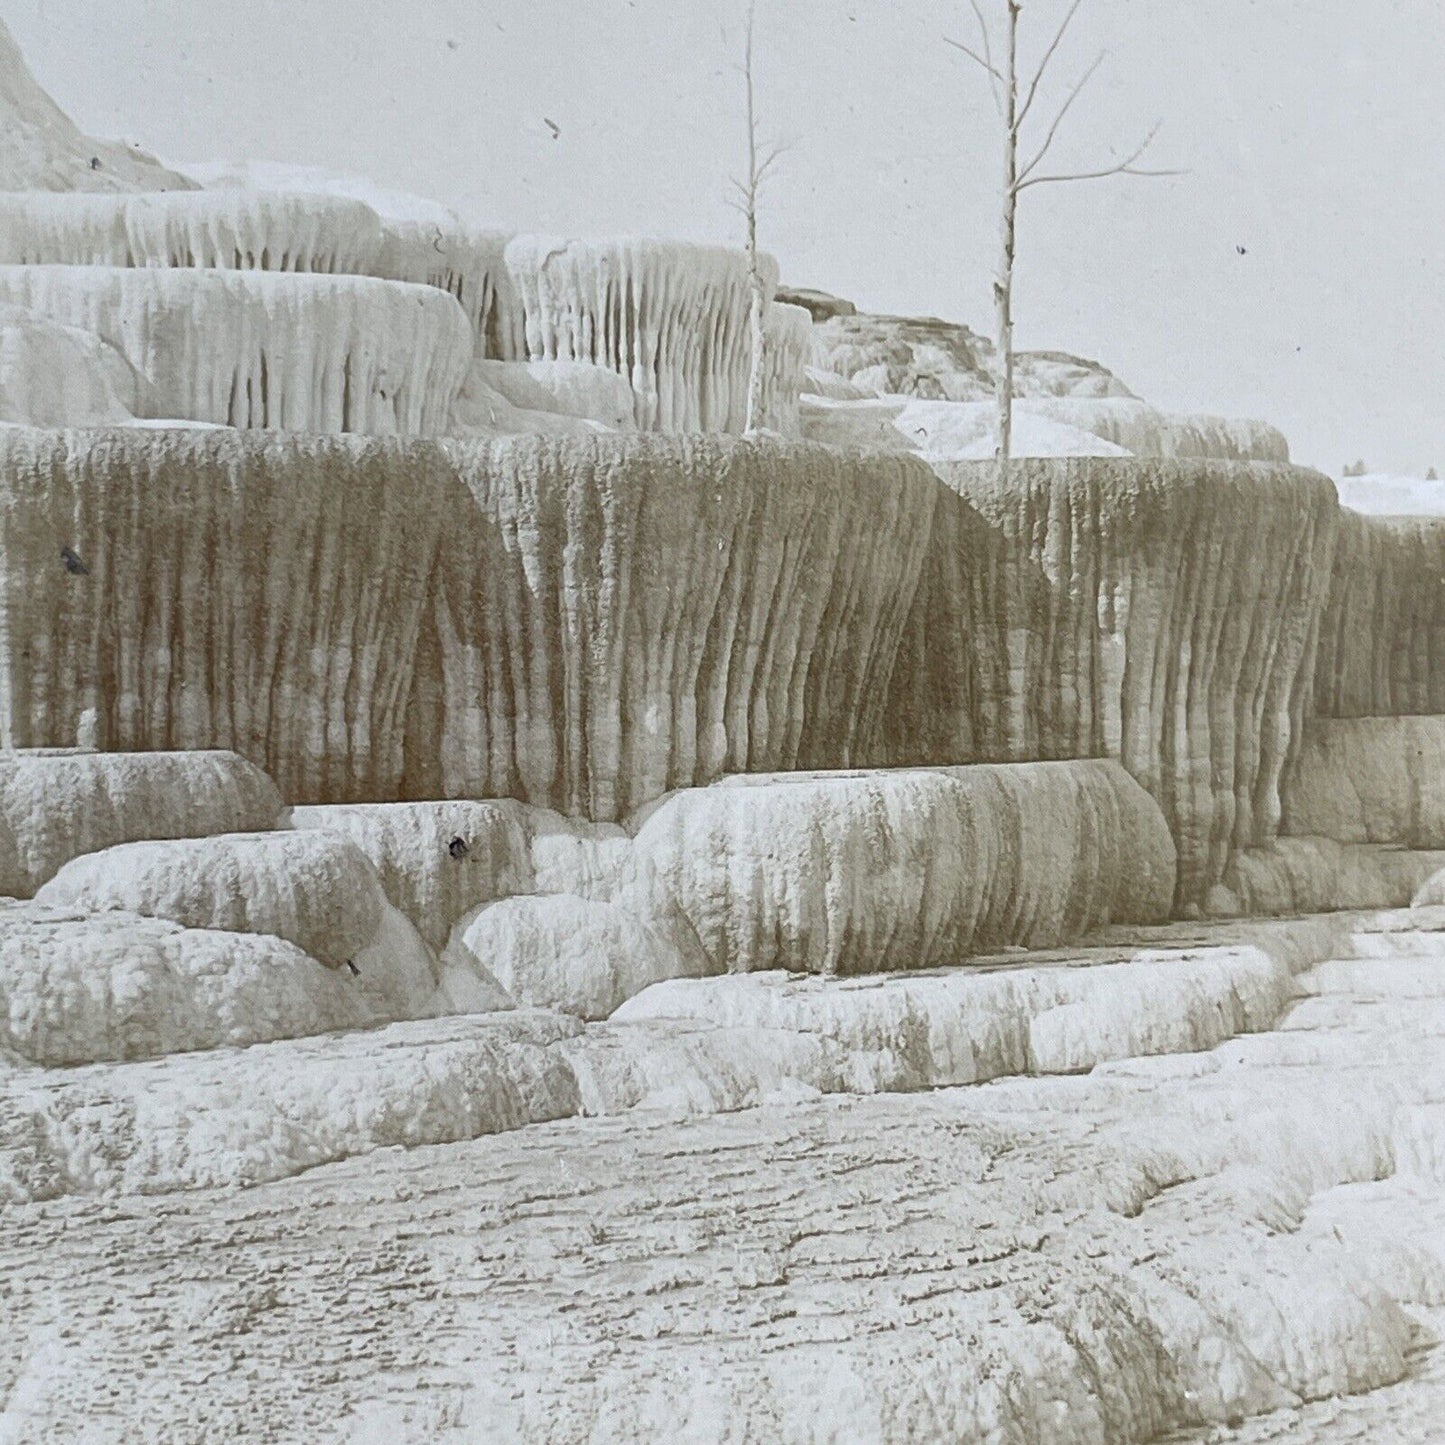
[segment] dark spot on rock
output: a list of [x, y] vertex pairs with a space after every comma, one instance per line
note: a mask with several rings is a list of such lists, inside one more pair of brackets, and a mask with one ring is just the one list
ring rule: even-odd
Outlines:
[[68, 573], [77, 576], [85, 576], [90, 575], [90, 569], [70, 546], [64, 544], [60, 550], [60, 556]]
[[460, 836], [453, 836], [448, 845], [448, 851], [451, 858], [459, 860], [465, 858], [470, 852], [469, 844]]
[[90, 168], [94, 171], [101, 169], [101, 162], [98, 157], [92, 156], [90, 159], [89, 164]]
[[356, 964], [351, 960], [347, 960], [346, 966], [354, 978], [360, 976], [360, 971]]

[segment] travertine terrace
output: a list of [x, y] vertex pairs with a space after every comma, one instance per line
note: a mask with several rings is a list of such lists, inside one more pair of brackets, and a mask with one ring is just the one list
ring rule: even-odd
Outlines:
[[[1143, 1445], [1153, 1441], [1436, 1442], [1445, 1412], [1445, 659], [1445, 522], [1357, 512], [1266, 423], [1159, 411], [1099, 364], [1054, 351], [1020, 356], [1014, 460], [993, 461], [995, 350], [967, 328], [786, 288], [762, 255], [764, 351], [753, 357], [749, 256], [735, 246], [542, 234], [306, 166], [225, 161], [181, 169], [84, 137], [43, 92], [0, 34], [0, 769], [0, 1441], [734, 1441]], [[762, 424], [744, 435], [753, 363], [762, 365]]]

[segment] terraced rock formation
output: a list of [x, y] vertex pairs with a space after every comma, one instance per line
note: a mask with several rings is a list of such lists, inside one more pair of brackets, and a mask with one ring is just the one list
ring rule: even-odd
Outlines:
[[0, 739], [8, 748], [74, 743], [83, 724], [106, 749], [231, 748], [266, 769], [288, 801], [401, 796], [405, 769], [406, 706], [440, 534], [465, 498], [445, 457], [433, 447], [372, 439], [190, 430], [82, 433], [11, 429], [0, 436], [0, 554], [5, 562], [0, 599]]
[[636, 437], [554, 442], [535, 438], [448, 447], [473, 505], [453, 509], [417, 657], [419, 689], [408, 723], [408, 788], [412, 797], [507, 796], [600, 820], [616, 820], [671, 789], [706, 782], [726, 772], [847, 766], [870, 744], [880, 725], [897, 642], [926, 552], [938, 485], [914, 458], [852, 457], [796, 444]]
[[1314, 711], [1324, 717], [1358, 717], [1445, 713], [1445, 516], [1369, 517], [1345, 511], [1327, 606], [1322, 622], [1314, 689]]
[[1114, 756], [1159, 802], [1179, 850], [1177, 905], [1200, 904], [1222, 874], [1231, 850], [1268, 841], [1278, 829], [1280, 779], [1311, 690], [1314, 641], [1327, 594], [1339, 515], [1330, 481], [1306, 470], [1267, 465], [1082, 458], [1016, 462], [1006, 487], [989, 463], [935, 464], [953, 495], [936, 513], [933, 545], [894, 673], [884, 754], [893, 764], [1032, 758]]
[[[1445, 1282], [1439, 1188], [1438, 937], [1396, 918], [1289, 926], [1249, 959], [1229, 935], [1156, 938], [1153, 952], [1130, 960], [1087, 952], [1021, 970], [869, 984], [726, 979], [687, 986], [737, 997], [797, 996], [784, 1008], [734, 1010], [781, 1026], [645, 1019], [581, 1031], [541, 1017], [456, 1020], [139, 1065], [0, 1074], [0, 1263], [10, 1290], [0, 1364], [13, 1430], [63, 1440], [76, 1419], [114, 1432], [230, 1428], [332, 1439], [529, 1439], [677, 1438], [721, 1420], [778, 1440], [992, 1438], [1014, 1445], [1194, 1438], [1337, 1443], [1362, 1437], [1429, 1445], [1442, 1391], [1432, 1335]], [[1000, 1001], [1039, 995], [1028, 1038], [1063, 1037], [1042, 1021], [1071, 1009], [1079, 1029], [1058, 1063], [1093, 1071], [911, 1093], [817, 1096], [819, 1087], [881, 1088], [968, 1070], [947, 1043], [975, 992], [998, 1041], [977, 1062], [1014, 1066], [1015, 1017]], [[1130, 1037], [1115, 1024], [1127, 976], [1139, 999], [1155, 1030]], [[626, 1115], [541, 1121], [612, 1100]], [[1198, 1009], [1196, 1024], [1170, 1028], [1172, 998]]]
[[0, 267], [0, 300], [40, 313], [55, 322], [95, 333], [123, 355], [142, 380], [138, 415], [244, 428], [267, 427], [314, 433], [361, 432], [382, 435], [444, 434], [474, 346], [471, 328], [456, 301], [432, 287], [350, 276], [250, 271], [54, 265]]

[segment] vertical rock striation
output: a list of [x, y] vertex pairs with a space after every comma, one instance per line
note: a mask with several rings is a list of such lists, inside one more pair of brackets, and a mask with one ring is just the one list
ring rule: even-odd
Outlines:
[[1276, 465], [1074, 458], [1017, 462], [1005, 487], [992, 463], [935, 463], [954, 496], [939, 506], [929, 560], [895, 670], [885, 757], [894, 764], [1101, 756], [1117, 757], [1160, 803], [1179, 849], [1178, 904], [1199, 903], [1221, 875], [1231, 849], [1268, 840], [1278, 827], [1280, 776], [1304, 709], [1338, 520], [1332, 485], [1320, 474]]
[[766, 311], [763, 383], [763, 426], [785, 435], [800, 436], [799, 399], [803, 386], [804, 371], [811, 357], [812, 316], [804, 307], [773, 302]]
[[428, 444], [219, 431], [44, 432], [16, 429], [0, 433], [0, 738], [9, 748], [71, 742], [83, 715], [93, 713], [102, 745], [111, 749], [232, 748], [266, 769], [287, 799], [298, 801], [397, 797], [403, 788], [404, 724], [419, 631], [441, 532], [466, 500], [442, 452]]
[[[748, 273], [745, 253], [730, 249], [644, 239], [586, 240], [517, 236], [507, 245], [505, 255], [516, 314], [504, 330], [523, 348], [507, 359], [588, 361], [626, 377], [636, 395], [636, 419], [639, 429], [668, 432], [741, 432], [744, 426], [750, 354]], [[776, 281], [776, 265], [767, 258], [769, 293]]]
[[708, 781], [725, 772], [848, 765], [878, 732], [899, 636], [925, 555], [939, 486], [924, 465], [910, 458], [850, 457], [800, 444], [605, 436], [590, 440], [448, 444], [473, 503], [448, 519], [440, 575], [419, 655], [419, 679], [408, 734], [408, 777], [429, 796], [512, 796], [570, 813], [613, 820], [675, 788]]
[[7, 264], [256, 270], [384, 276], [377, 268], [383, 231], [377, 214], [360, 201], [336, 197], [253, 193], [234, 190], [112, 194], [0, 193], [0, 260]]
[[514, 329], [519, 321], [513, 289], [503, 258], [511, 233], [421, 219], [412, 221], [389, 218], [382, 221], [380, 249], [373, 274], [401, 281], [426, 284], [450, 293], [459, 303], [473, 328], [478, 355], [503, 358], [517, 355], [522, 344]]
[[1342, 517], [1331, 585], [1320, 636], [1314, 688], [1314, 710], [1319, 716], [1340, 718], [1445, 713], [1445, 517], [1368, 517], [1345, 509]]
[[471, 327], [456, 300], [431, 287], [360, 277], [230, 271], [58, 266], [0, 266], [0, 299], [37, 311], [53, 320], [96, 333], [120, 351], [143, 378], [142, 416], [242, 427], [264, 427], [321, 433], [358, 432], [385, 435], [439, 434], [445, 430], [474, 348]]
[[718, 971], [745, 972], [774, 969], [845, 974], [936, 967], [1003, 945], [1047, 948], [1109, 922], [1153, 922], [1166, 918], [1174, 885], [1174, 847], [1156, 803], [1114, 762], [1078, 762], [807, 774], [728, 779], [726, 784], [680, 792], [665, 800], [639, 827], [635, 848], [677, 903]]

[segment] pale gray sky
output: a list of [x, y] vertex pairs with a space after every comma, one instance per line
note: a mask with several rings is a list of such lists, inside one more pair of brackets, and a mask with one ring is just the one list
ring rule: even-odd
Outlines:
[[[1029, 192], [1020, 225], [1019, 342], [1098, 357], [1147, 398], [1167, 407], [1265, 416], [1288, 432], [1298, 459], [1333, 470], [1359, 455], [1380, 470], [1445, 469], [1445, 262], [1445, 5], [1438, 0], [1086, 0], [1052, 82], [1059, 98], [1100, 48], [1110, 57], [1073, 112], [1064, 158], [1107, 161], [1163, 118], [1155, 159], [1190, 171], [1179, 179], [1095, 183]], [[86, 130], [136, 140], [172, 160], [257, 157], [347, 169], [445, 201], [480, 222], [514, 228], [736, 240], [737, 218], [724, 201], [743, 144], [736, 60], [744, 0], [248, 0], [5, 0], [5, 16], [40, 80]], [[831, 289], [867, 309], [939, 314], [988, 330], [996, 229], [997, 126], [981, 75], [939, 39], [970, 32], [967, 0], [759, 0], [759, 80], [767, 133], [796, 140], [767, 196], [762, 235], [790, 282]], [[1044, 43], [1066, 0], [1030, 0], [1024, 11], [1026, 46]]]

